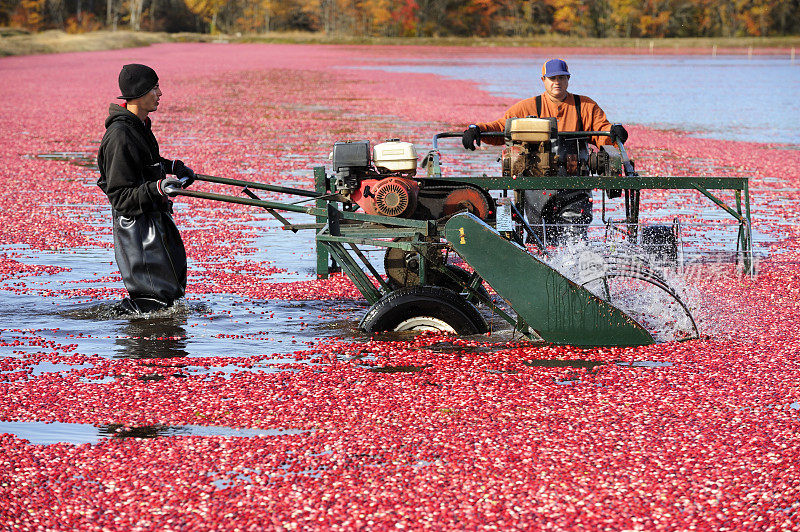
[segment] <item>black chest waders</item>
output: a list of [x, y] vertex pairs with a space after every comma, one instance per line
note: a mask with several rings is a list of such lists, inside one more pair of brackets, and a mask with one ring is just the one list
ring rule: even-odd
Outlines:
[[187, 266], [186, 253], [179, 231], [168, 213], [157, 211], [146, 212], [136, 216], [125, 216], [113, 211], [113, 230], [115, 258], [125, 285], [135, 306], [134, 310], [145, 312], [166, 307], [185, 294], [187, 278]]

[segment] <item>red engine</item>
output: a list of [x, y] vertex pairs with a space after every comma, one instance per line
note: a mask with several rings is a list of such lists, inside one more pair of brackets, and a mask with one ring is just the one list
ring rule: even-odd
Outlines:
[[412, 179], [397, 177], [387, 177], [382, 179], [366, 179], [361, 182], [359, 188], [351, 194], [351, 199], [361, 207], [367, 214], [397, 217], [408, 217], [416, 210], [419, 187], [419, 183]]
[[412, 144], [394, 139], [375, 146], [371, 157], [369, 141], [337, 142], [331, 155], [335, 174], [332, 189], [348, 201], [358, 205], [366, 214], [400, 218], [415, 218], [423, 220], [436, 220], [465, 210], [483, 219], [491, 217], [493, 201], [489, 194], [474, 185], [436, 179], [419, 179], [415, 177], [417, 166], [416, 152]]

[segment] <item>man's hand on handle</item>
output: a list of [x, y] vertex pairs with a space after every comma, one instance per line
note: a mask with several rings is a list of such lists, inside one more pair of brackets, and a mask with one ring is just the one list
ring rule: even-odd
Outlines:
[[617, 139], [623, 144], [627, 141], [628, 137], [628, 133], [622, 125], [618, 124], [613, 124], [610, 130], [613, 139]]
[[190, 186], [194, 181], [196, 176], [193, 170], [185, 165], [182, 160], [174, 160], [172, 167], [172, 173], [182, 182], [181, 188], [186, 188]]
[[[612, 140], [619, 140], [619, 142], [623, 144], [627, 141], [628, 137], [628, 132], [621, 124], [615, 124], [611, 126], [610, 132], [612, 136]], [[622, 189], [612, 189], [607, 191], [609, 199], [619, 198], [622, 194]]]
[[473, 150], [474, 152], [476, 145], [480, 147], [481, 141], [481, 132], [479, 127], [475, 125], [471, 125], [462, 133], [462, 143], [465, 149]]
[[169, 176], [158, 181], [158, 190], [161, 195], [165, 197], [168, 196], [172, 197], [177, 195], [177, 191], [184, 187], [183, 186], [182, 181], [176, 177]]

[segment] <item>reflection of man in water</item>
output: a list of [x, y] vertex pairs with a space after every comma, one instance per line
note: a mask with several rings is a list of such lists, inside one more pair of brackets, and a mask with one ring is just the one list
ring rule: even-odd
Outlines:
[[185, 326], [186, 321], [175, 316], [170, 316], [166, 319], [145, 319], [133, 320], [120, 330], [121, 335], [115, 342], [118, 347], [115, 357], [140, 359], [145, 358], [160, 358], [185, 357], [189, 354], [186, 349], [187, 340]]
[[[482, 140], [489, 144], [503, 144], [503, 139], [496, 137], [481, 138], [481, 132], [504, 132], [507, 119], [528, 117], [557, 118], [558, 131], [609, 131], [624, 144], [629, 135], [622, 125], [611, 125], [602, 109], [589, 97], [572, 94], [567, 91], [570, 75], [566, 62], [560, 59], [550, 59], [542, 67], [542, 81], [545, 89], [541, 95], [520, 101], [511, 106], [502, 117], [495, 121], [471, 125], [462, 135], [463, 147], [474, 151], [476, 144], [480, 145]], [[526, 213], [531, 224], [541, 224], [543, 220], [552, 219], [551, 223], [570, 223], [589, 224], [592, 219], [591, 190], [535, 190], [526, 192]], [[590, 142], [596, 145], [613, 144], [612, 137], [592, 137]]]
[[119, 75], [120, 98], [125, 100], [123, 106], [111, 103], [108, 117], [105, 122], [106, 130], [98, 152], [98, 164], [101, 176], [97, 184], [107, 196], [112, 207], [115, 256], [126, 288], [131, 296], [123, 301], [119, 308], [128, 312], [146, 312], [166, 308], [185, 293], [187, 270], [185, 249], [178, 230], [171, 217], [172, 203], [168, 198], [177, 189], [189, 186], [195, 178], [194, 172], [179, 160], [171, 161], [160, 156], [158, 144], [151, 130], [150, 113], [157, 111], [162, 94], [156, 73], [152, 68], [139, 64], [128, 64], [123, 67]]

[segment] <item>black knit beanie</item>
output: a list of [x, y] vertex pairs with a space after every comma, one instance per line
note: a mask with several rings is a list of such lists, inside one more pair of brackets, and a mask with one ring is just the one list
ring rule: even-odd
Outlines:
[[132, 100], [143, 96], [149, 92], [158, 82], [158, 77], [155, 71], [151, 68], [145, 65], [139, 64], [129, 64], [124, 65], [119, 75], [119, 85], [121, 92], [119, 99]]

